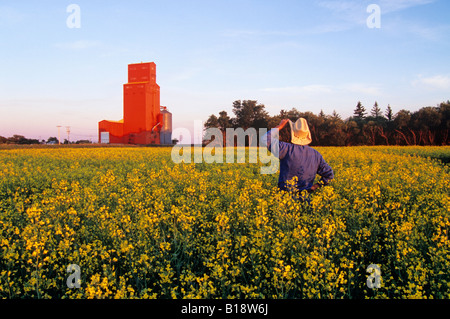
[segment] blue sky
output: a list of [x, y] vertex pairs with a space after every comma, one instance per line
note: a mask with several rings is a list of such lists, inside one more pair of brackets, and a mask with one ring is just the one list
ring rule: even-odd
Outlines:
[[[193, 128], [195, 120], [206, 120], [210, 114], [225, 110], [232, 114], [232, 102], [239, 99], [254, 99], [265, 105], [271, 116], [284, 109], [331, 113], [335, 110], [344, 118], [351, 116], [358, 100], [369, 110], [376, 100], [383, 110], [390, 104], [395, 113], [401, 109], [416, 110], [424, 106], [433, 106], [450, 98], [450, 1], [442, 0], [362, 0], [269, 1], [257, 0], [161, 1], [16, 1], [0, 0], [0, 135], [8, 137], [17, 134], [44, 139], [57, 135], [57, 125], [63, 125], [61, 136], [65, 137], [65, 126], [71, 126], [71, 139], [97, 139], [97, 122], [104, 119], [117, 120], [122, 118], [122, 85], [127, 82], [127, 64], [154, 61], [157, 66], [157, 81], [161, 88], [161, 101], [173, 114], [174, 127]], [[366, 9], [372, 3], [381, 8], [381, 28], [369, 28], [366, 22], [370, 14]], [[65, 11], [72, 2], [80, 7], [80, 28], [68, 28], [66, 21], [70, 14]]]

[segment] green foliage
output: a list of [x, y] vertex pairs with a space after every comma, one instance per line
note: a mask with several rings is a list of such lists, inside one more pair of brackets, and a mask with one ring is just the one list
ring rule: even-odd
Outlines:
[[[344, 146], [379, 145], [448, 145], [450, 128], [450, 101], [444, 102], [436, 107], [425, 107], [413, 112], [403, 109], [394, 114], [389, 104], [384, 117], [381, 109], [376, 101], [368, 117], [364, 105], [359, 101], [354, 111], [354, 116], [343, 120], [335, 110], [331, 115], [327, 115], [321, 110], [318, 116], [309, 111], [301, 112], [294, 108], [288, 111], [282, 109], [278, 115], [269, 116], [263, 104], [257, 104], [257, 101], [238, 101], [233, 103], [234, 118], [230, 118], [225, 111], [220, 112], [220, 118], [212, 114], [205, 123], [205, 128], [218, 127], [224, 132], [227, 127], [258, 128], [272, 128], [277, 126], [283, 118], [295, 121], [301, 117], [306, 119], [311, 131], [314, 146]], [[285, 141], [291, 140], [285, 136], [289, 132], [285, 132], [281, 135]]]

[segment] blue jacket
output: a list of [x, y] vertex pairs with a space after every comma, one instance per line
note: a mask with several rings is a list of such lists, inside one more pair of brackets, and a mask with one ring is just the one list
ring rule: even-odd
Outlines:
[[[271, 135], [273, 130], [269, 130], [261, 139], [261, 142], [266, 145], [269, 150], [280, 160], [280, 173], [278, 183], [279, 188], [286, 190], [292, 190], [287, 183], [295, 177], [298, 179], [295, 188], [299, 191], [310, 189], [314, 183], [315, 178], [317, 174], [321, 176], [319, 183], [325, 185], [335, 177], [332, 169], [325, 161], [320, 153], [316, 150], [308, 146], [304, 146], [283, 142], [277, 139], [278, 134], [274, 134], [274, 139]], [[278, 151], [276, 145], [271, 145], [276, 141], [278, 141]]]

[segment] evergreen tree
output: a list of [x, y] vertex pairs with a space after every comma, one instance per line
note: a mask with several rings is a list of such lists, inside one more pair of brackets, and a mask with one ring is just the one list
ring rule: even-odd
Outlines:
[[332, 117], [332, 119], [337, 120], [341, 120], [341, 116], [335, 111], [337, 110], [333, 110]]
[[357, 118], [361, 120], [365, 118], [366, 112], [365, 108], [364, 107], [360, 101], [358, 101], [358, 103], [355, 110], [354, 109], [354, 114], [356, 117]]
[[[366, 111], [360, 100], [354, 111], [354, 115], [344, 120], [335, 109], [330, 116], [321, 110], [317, 115], [309, 111], [301, 112], [294, 108], [288, 111], [282, 109], [276, 116], [269, 116], [263, 105], [251, 100], [233, 102], [233, 111], [236, 117], [231, 117], [224, 111], [220, 112], [219, 116], [211, 115], [205, 123], [204, 128], [214, 127], [218, 128], [225, 134], [226, 128], [230, 127], [247, 129], [248, 128], [272, 128], [278, 125], [282, 119], [290, 119], [294, 121], [301, 117], [306, 118], [313, 140], [313, 146], [371, 145], [448, 145], [450, 133], [450, 101], [444, 102], [434, 107], [424, 107], [415, 112], [402, 109], [396, 115], [389, 104], [383, 113], [376, 102], [370, 112], [370, 116], [366, 116]], [[287, 142], [291, 141], [290, 125], [286, 125], [280, 132], [280, 140]], [[25, 138], [17, 135], [8, 139], [0, 137], [0, 143], [23, 143]], [[224, 146], [226, 146], [225, 135], [224, 137]]]
[[326, 116], [322, 109], [321, 110], [319, 114], [319, 117], [323, 118], [327, 117]]
[[377, 102], [376, 101], [371, 111], [371, 115], [376, 118], [382, 116], [382, 112], [380, 108], [379, 107]]
[[389, 106], [391, 105], [388, 105], [386, 111], [385, 116], [386, 114], [386, 117], [390, 123], [393, 119], [393, 112], [391, 107]]

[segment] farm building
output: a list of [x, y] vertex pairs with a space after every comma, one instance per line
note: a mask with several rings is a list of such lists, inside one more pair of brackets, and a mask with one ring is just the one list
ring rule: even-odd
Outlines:
[[172, 114], [168, 111], [166, 107], [160, 105], [160, 88], [156, 81], [156, 64], [153, 62], [146, 63], [128, 64], [128, 83], [123, 85], [123, 119], [119, 121], [114, 121], [104, 120], [99, 122], [99, 142], [107, 144], [139, 144], [143, 145], [152, 144], [172, 144], [171, 136], [172, 134]]

